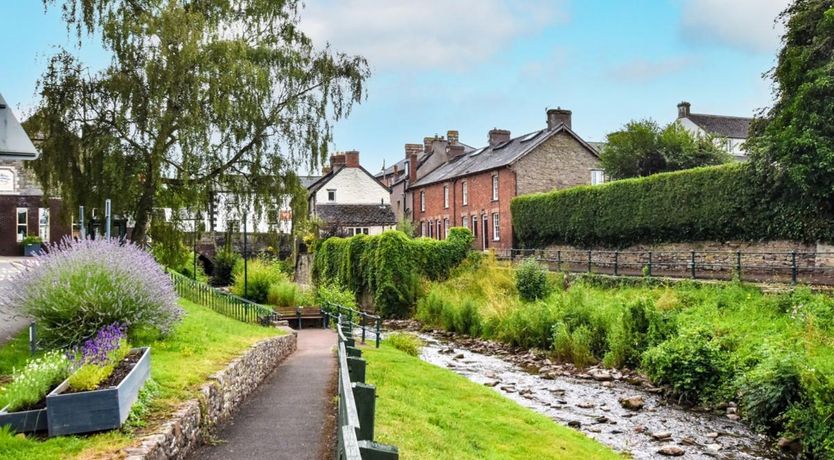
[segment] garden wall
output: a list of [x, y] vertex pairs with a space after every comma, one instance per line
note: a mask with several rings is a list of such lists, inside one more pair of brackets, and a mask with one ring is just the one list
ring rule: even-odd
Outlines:
[[240, 403], [275, 369], [277, 365], [297, 349], [297, 337], [295, 333], [290, 334], [261, 341], [252, 346], [244, 355], [234, 360], [224, 369], [210, 376], [209, 381], [200, 388], [198, 398], [184, 402], [165, 424], [156, 432], [139, 440], [137, 447], [125, 449], [128, 460], [164, 460], [185, 458], [191, 450], [198, 446], [213, 427], [227, 420]]

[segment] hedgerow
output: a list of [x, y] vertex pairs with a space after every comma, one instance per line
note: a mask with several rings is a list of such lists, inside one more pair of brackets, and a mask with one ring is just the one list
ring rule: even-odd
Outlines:
[[359, 235], [349, 238], [329, 238], [321, 244], [315, 254], [313, 265], [313, 279], [316, 284], [334, 284], [342, 286], [359, 295], [366, 291], [372, 296], [374, 304], [381, 314], [388, 317], [404, 317], [410, 312], [416, 301], [420, 277], [435, 280], [447, 277], [451, 269], [465, 259], [473, 239], [469, 230], [462, 228], [452, 228], [446, 240], [439, 241], [426, 238], [412, 239], [398, 231], [388, 231], [375, 236]]
[[814, 207], [794, 199], [764, 193], [746, 164], [737, 163], [715, 167], [708, 167], [611, 182], [603, 185], [577, 187], [569, 189], [516, 197], [511, 204], [514, 232], [521, 247], [533, 248], [556, 244], [583, 246], [623, 247], [640, 243], [741, 240], [751, 241], [784, 239], [807, 242], [834, 241], [834, 225]]

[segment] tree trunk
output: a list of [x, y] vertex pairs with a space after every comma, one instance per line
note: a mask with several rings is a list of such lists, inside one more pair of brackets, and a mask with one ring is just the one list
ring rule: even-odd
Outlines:
[[143, 191], [137, 206], [134, 218], [134, 227], [131, 236], [131, 241], [142, 246], [146, 241], [152, 212], [155, 200], [157, 170], [154, 161], [149, 161], [147, 177], [143, 186]]

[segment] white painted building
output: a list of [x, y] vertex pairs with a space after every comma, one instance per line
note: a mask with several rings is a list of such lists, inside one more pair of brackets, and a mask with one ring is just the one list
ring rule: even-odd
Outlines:
[[308, 186], [309, 211], [312, 217], [321, 221], [321, 235], [336, 235], [351, 236], [355, 234], [365, 234], [374, 235], [395, 227], [397, 221], [390, 204], [390, 190], [359, 164], [359, 152], [351, 151], [332, 156], [330, 166], [323, 176]]
[[691, 113], [691, 106], [690, 102], [680, 102], [678, 106], [678, 115], [677, 122], [694, 135], [711, 135], [716, 137], [716, 141], [725, 149], [738, 160], [746, 160], [747, 153], [743, 146], [749, 135], [749, 131], [753, 118], [704, 114]]

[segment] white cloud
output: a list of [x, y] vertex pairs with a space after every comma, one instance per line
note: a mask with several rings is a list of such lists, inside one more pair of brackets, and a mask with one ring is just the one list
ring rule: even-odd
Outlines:
[[405, 68], [410, 69], [442, 68], [465, 69], [506, 52], [515, 39], [539, 32], [546, 26], [566, 19], [563, 0], [537, 0], [520, 5], [510, 0], [384, 0], [309, 0], [301, 14], [301, 26], [317, 43], [330, 42], [336, 50], [366, 56], [374, 68], [381, 69]]
[[685, 38], [693, 42], [721, 44], [752, 52], [772, 53], [777, 50], [783, 29], [782, 24], [774, 22], [779, 14], [788, 6], [789, 0], [684, 0], [683, 13], [681, 20], [681, 32]]
[[641, 58], [635, 59], [610, 69], [607, 73], [609, 78], [632, 83], [647, 83], [671, 74], [677, 73], [694, 64], [696, 60], [689, 57], [682, 57], [654, 61]]

